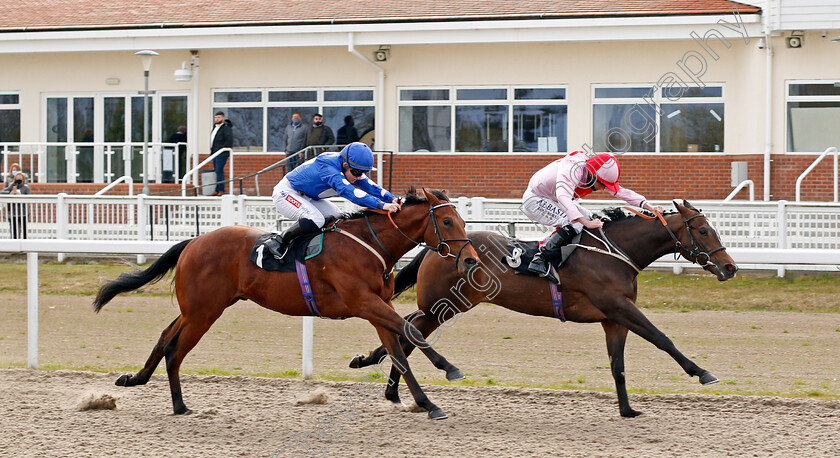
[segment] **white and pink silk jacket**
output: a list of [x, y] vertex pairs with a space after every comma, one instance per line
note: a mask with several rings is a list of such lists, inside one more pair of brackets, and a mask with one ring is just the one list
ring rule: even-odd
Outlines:
[[[561, 159], [554, 161], [535, 173], [530, 180], [528, 187], [537, 196], [557, 202], [564, 210], [570, 221], [583, 217], [585, 213], [574, 200], [589, 194], [593, 191], [590, 187], [584, 187], [588, 178], [588, 172], [585, 166], [587, 155], [577, 150]], [[629, 189], [619, 186], [618, 192], [613, 193], [608, 189], [603, 190], [633, 206], [642, 207], [647, 198]]]

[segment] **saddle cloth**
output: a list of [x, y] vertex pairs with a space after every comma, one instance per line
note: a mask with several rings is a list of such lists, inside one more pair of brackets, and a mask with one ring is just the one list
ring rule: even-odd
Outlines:
[[[507, 245], [508, 256], [503, 256], [501, 260], [513, 269], [516, 273], [536, 276], [537, 274], [528, 270], [528, 266], [539, 248], [540, 241], [524, 241], [514, 238], [510, 238]], [[581, 234], [577, 234], [571, 243], [561, 247], [561, 254], [559, 258], [555, 256], [546, 256], [546, 258], [557, 270], [561, 266], [573, 251], [577, 248], [576, 244], [580, 242]]]
[[263, 269], [269, 271], [296, 272], [295, 260], [303, 262], [320, 254], [323, 248], [323, 233], [306, 234], [302, 236], [294, 238], [291, 242], [286, 255], [280, 260], [276, 259], [264, 244], [275, 237], [279, 237], [280, 233], [271, 232], [259, 236], [251, 251], [250, 260]]

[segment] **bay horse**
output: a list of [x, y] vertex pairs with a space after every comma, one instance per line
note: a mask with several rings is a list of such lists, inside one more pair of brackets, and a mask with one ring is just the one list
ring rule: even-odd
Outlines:
[[[579, 245], [557, 271], [561, 280], [562, 310], [568, 321], [583, 323], [600, 322], [605, 333], [612, 374], [615, 382], [621, 417], [634, 417], [642, 413], [629, 407], [624, 371], [624, 348], [628, 331], [632, 331], [667, 353], [691, 376], [698, 376], [701, 384], [711, 384], [720, 381], [712, 373], [701, 368], [681, 353], [667, 336], [654, 326], [636, 306], [637, 272], [668, 253], [680, 254], [725, 281], [735, 276], [738, 268], [723, 246], [714, 227], [700, 211], [684, 200], [682, 205], [674, 201], [678, 212], [652, 217], [642, 215], [629, 217], [619, 209], [606, 210], [611, 220], [603, 225], [603, 235], [585, 230]], [[487, 280], [465, 281], [464, 275], [423, 251], [398, 273], [396, 281], [396, 296], [416, 283], [418, 310], [405, 318], [427, 337], [444, 322], [482, 302], [489, 302], [523, 314], [553, 318], [561, 317], [555, 309], [549, 287], [549, 280], [535, 276], [515, 274], [500, 258], [507, 255], [507, 237], [498, 233], [484, 231], [467, 233], [480, 254], [479, 270], [485, 270]], [[366, 356], [358, 355], [350, 363], [350, 367], [365, 367], [378, 360], [385, 350], [381, 347]], [[392, 369], [385, 397], [396, 404], [400, 402], [398, 393], [399, 373]], [[405, 353], [410, 354], [413, 348], [425, 344], [409, 340], [401, 341]], [[613, 245], [612, 256], [605, 253], [605, 242]], [[593, 246], [602, 251], [592, 252]]]
[[[330, 230], [325, 231], [323, 253], [305, 262], [320, 316], [327, 318], [359, 317], [368, 320], [375, 328], [394, 365], [404, 370], [406, 381], [418, 405], [427, 410], [431, 419], [446, 419], [446, 414], [429, 400], [412, 374], [399, 344], [398, 335], [423, 340], [421, 333], [395, 311], [390, 300], [394, 290], [394, 278], [390, 273], [397, 259], [423, 241], [453, 264], [454, 270], [465, 274], [476, 265], [478, 256], [466, 236], [464, 222], [443, 192], [423, 190], [421, 195], [411, 188], [405, 197], [402, 209], [391, 216], [370, 211], [357, 212], [337, 221]], [[137, 374], [119, 376], [115, 385], [128, 387], [147, 383], [162, 358], [166, 357], [166, 365], [175, 414], [190, 413], [182, 398], [179, 371], [182, 360], [227, 308], [240, 300], [250, 300], [268, 309], [294, 316], [313, 315], [303, 297], [296, 272], [266, 272], [248, 259], [257, 239], [264, 231], [243, 226], [229, 226], [176, 244], [146, 270], [122, 274], [101, 287], [93, 303], [96, 312], [117, 295], [159, 280], [174, 268], [174, 288], [181, 313], [162, 333], [145, 365]], [[464, 378], [459, 370], [429, 347], [424, 352], [436, 367], [447, 371], [451, 379]]]

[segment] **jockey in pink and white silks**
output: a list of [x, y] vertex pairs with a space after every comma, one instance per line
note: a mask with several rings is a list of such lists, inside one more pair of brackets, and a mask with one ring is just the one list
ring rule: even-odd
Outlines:
[[557, 228], [546, 240], [529, 265], [529, 270], [544, 276], [548, 275], [550, 269], [546, 256], [557, 256], [561, 247], [569, 243], [584, 228], [595, 229], [604, 225], [600, 220], [592, 220], [590, 212], [574, 201], [597, 190], [605, 190], [610, 194], [632, 205], [652, 211], [663, 211], [663, 207], [650, 205], [643, 196], [629, 189], [619, 186], [620, 167], [613, 154], [605, 153], [590, 155], [580, 151], [576, 151], [547, 165], [533, 175], [523, 196], [523, 212], [534, 222]]

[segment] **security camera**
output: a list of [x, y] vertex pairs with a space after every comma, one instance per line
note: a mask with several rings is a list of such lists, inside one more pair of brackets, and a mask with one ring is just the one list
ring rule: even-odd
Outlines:
[[760, 38], [757, 45], [758, 47], [758, 49], [765, 49], [765, 41], [762, 37], [761, 40]]
[[179, 82], [187, 82], [192, 79], [193, 73], [191, 69], [187, 67], [188, 62], [183, 60], [181, 69], [176, 69], [174, 73], [174, 79]]

